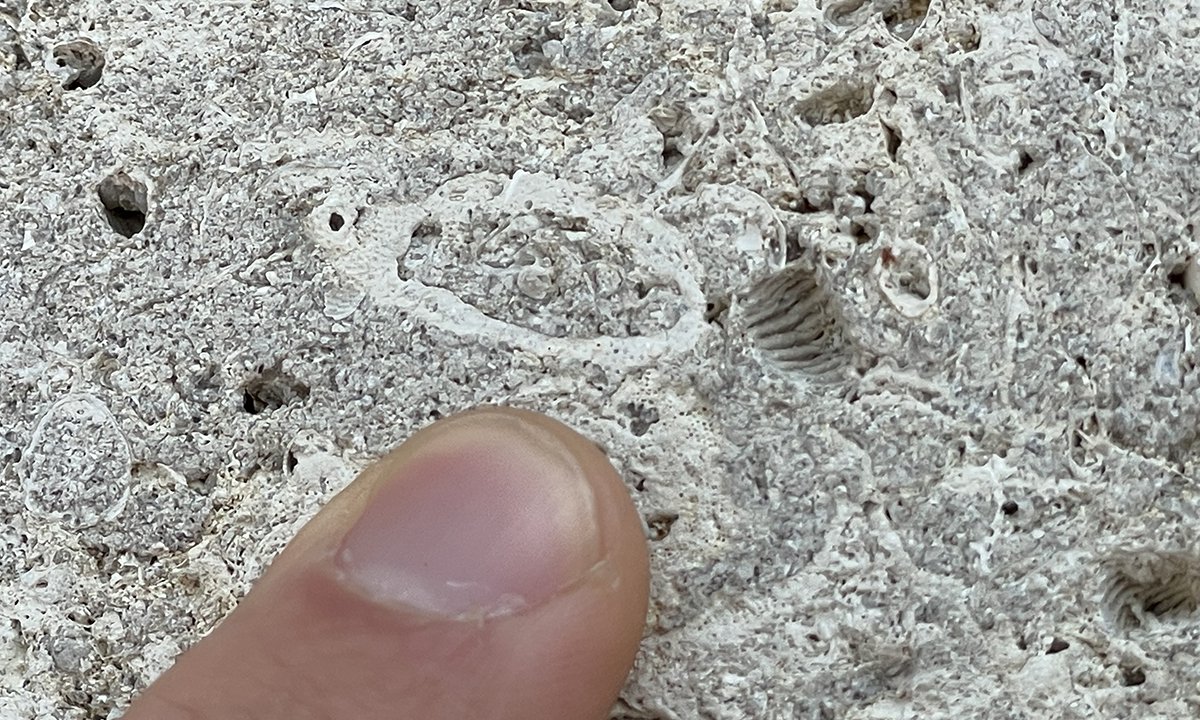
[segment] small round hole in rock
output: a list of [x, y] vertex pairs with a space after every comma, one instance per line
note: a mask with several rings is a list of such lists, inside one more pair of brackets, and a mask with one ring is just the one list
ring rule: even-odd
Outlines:
[[339, 213], [331, 213], [329, 220], [329, 226], [332, 231], [339, 231], [345, 224], [344, 218]]
[[1146, 676], [1144, 670], [1139, 667], [1122, 667], [1122, 684], [1127, 687], [1131, 687], [1141, 685], [1146, 682]]
[[241, 402], [243, 410], [250, 414], [257, 414], [278, 409], [289, 403], [306, 400], [310, 393], [310, 388], [302, 382], [276, 368], [266, 368], [243, 384]]
[[660, 541], [664, 539], [670, 534], [672, 526], [679, 516], [678, 513], [670, 512], [655, 512], [645, 519], [651, 540]]
[[100, 81], [106, 61], [103, 52], [100, 47], [90, 40], [80, 39], [56, 46], [52, 52], [57, 67], [69, 69], [69, 73], [65, 75], [62, 85], [64, 89], [71, 90], [86, 89], [94, 86]]
[[147, 190], [146, 185], [122, 171], [104, 178], [100, 183], [97, 190], [106, 218], [113, 230], [128, 238], [139, 233], [144, 229], [148, 211]]

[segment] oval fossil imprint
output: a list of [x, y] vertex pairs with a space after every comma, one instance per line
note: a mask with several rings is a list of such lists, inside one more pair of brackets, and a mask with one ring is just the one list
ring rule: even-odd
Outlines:
[[36, 516], [61, 522], [74, 529], [86, 528], [119, 515], [128, 501], [131, 462], [128, 445], [113, 416], [102, 402], [90, 394], [69, 395], [52, 405], [39, 422], [17, 468], [23, 482], [26, 508]]

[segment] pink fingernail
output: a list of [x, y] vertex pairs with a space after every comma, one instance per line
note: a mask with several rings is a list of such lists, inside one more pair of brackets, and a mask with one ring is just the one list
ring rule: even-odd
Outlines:
[[508, 414], [483, 412], [455, 418], [392, 467], [341, 545], [335, 561], [347, 581], [378, 601], [402, 604], [438, 615], [482, 617], [507, 614], [544, 602], [586, 574], [602, 557], [593, 492], [586, 476], [567, 447], [549, 433]]

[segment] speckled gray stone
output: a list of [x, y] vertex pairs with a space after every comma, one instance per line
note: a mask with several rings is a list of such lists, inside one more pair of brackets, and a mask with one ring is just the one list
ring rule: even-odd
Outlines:
[[653, 539], [653, 601], [643, 652], [614, 713], [624, 719], [1186, 718], [1198, 715], [1200, 387], [1196, 342], [1200, 241], [1196, 235], [1200, 17], [1184, 0], [492, 0], [486, 3], [385, 0], [76, 1], [0, 0], [0, 718], [116, 719], [131, 696], [225, 615], [294, 532], [364, 465], [431, 420], [485, 401], [539, 408], [599, 441], [625, 476]]

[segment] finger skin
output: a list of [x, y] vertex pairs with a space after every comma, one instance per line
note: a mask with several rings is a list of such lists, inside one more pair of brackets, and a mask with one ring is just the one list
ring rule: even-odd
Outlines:
[[[607, 716], [631, 666], [642, 633], [648, 600], [648, 559], [642, 524], [622, 482], [598, 448], [562, 424], [536, 413], [508, 408], [483, 408], [436, 422], [366, 470], [311, 521], [276, 560], [237, 608], [213, 633], [187, 652], [129, 708], [125, 720], [561, 720], [599, 720]], [[426, 443], [435, 440], [470, 443], [473, 423], [522, 422], [559, 440], [577, 460], [593, 490], [604, 559], [580, 580], [545, 602], [499, 617], [447, 618], [370, 597], [344, 581], [333, 563], [336, 548], [377, 490]]]

